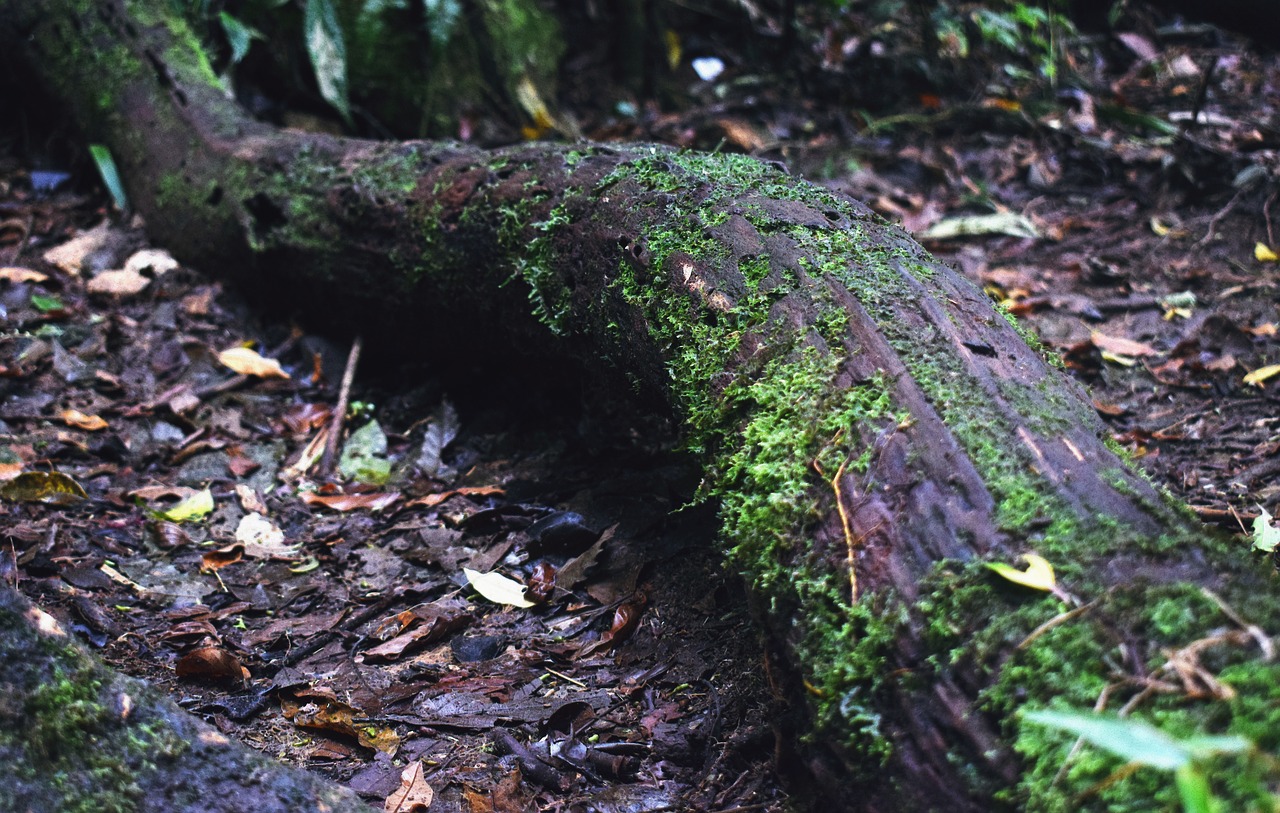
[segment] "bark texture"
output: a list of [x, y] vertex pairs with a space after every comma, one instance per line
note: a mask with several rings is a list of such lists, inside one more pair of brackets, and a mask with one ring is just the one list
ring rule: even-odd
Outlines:
[[[535, 144], [488, 152], [448, 143], [373, 143], [273, 130], [246, 118], [221, 92], [193, 37], [161, 1], [0, 0], [0, 42], [22, 51], [91, 138], [110, 144], [133, 202], [157, 239], [190, 263], [237, 276], [267, 297], [287, 297], [317, 315], [390, 330], [403, 343], [455, 340], [497, 359], [517, 351], [625, 385], [669, 408], [707, 469], [707, 496], [720, 501], [726, 561], [747, 580], [790, 708], [791, 730], [825, 809], [897, 810], [1124, 808], [1174, 798], [1169, 777], [1149, 771], [1095, 789], [1117, 765], [1089, 750], [1062, 768], [1073, 743], [1020, 720], [1023, 707], [1114, 708], [1158, 683], [1135, 707], [1176, 733], [1237, 731], [1272, 749], [1280, 743], [1269, 693], [1280, 672], [1238, 628], [1242, 618], [1266, 631], [1280, 628], [1271, 570], [1201, 526], [1105, 447], [1096, 414], [1077, 386], [1043, 359], [980, 292], [862, 205], [749, 158], [681, 153], [659, 147]], [[1005, 583], [983, 566], [1030, 552], [1045, 556], [1057, 569], [1062, 598]], [[1248, 792], [1234, 775], [1215, 789], [1235, 799]], [[1196, 669], [1164, 666], [1189, 651]]]

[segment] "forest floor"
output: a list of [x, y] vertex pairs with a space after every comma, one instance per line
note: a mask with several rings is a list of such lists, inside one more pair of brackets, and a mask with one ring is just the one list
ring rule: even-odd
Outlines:
[[[667, 438], [603, 436], [589, 415], [546, 415], [527, 394], [435, 378], [429, 359], [408, 365], [366, 357], [357, 371], [341, 457], [327, 473], [320, 459], [339, 397], [349, 347], [251, 311], [253, 291], [229, 289], [147, 245], [141, 225], [112, 217], [103, 191], [72, 188], [20, 158], [15, 137], [0, 164], [0, 521], [0, 576], [61, 619], [110, 664], [168, 687], [179, 703], [243, 742], [351, 785], [379, 808], [415, 760], [437, 799], [431, 810], [771, 811], [793, 806], [776, 702], [740, 587], [713, 553], [714, 507], [687, 505], [698, 482]], [[1009, 96], [917, 97], [876, 122], [832, 112], [778, 85], [696, 83], [682, 109], [623, 122], [581, 114], [589, 134], [758, 152], [867, 202], [1006, 304], [1087, 387], [1115, 437], [1143, 467], [1207, 520], [1240, 535], [1240, 556], [1251, 556], [1248, 532], [1257, 514], [1280, 505], [1280, 269], [1274, 211], [1280, 126], [1280, 61], [1216, 30], [1194, 27], [1111, 37], [1090, 69], [1096, 94], [1076, 90], [1039, 112]], [[477, 591], [463, 570], [506, 575]]]

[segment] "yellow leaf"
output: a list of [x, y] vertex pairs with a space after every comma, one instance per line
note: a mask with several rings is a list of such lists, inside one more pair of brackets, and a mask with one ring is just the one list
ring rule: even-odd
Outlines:
[[70, 426], [88, 431], [95, 431], [108, 427], [108, 423], [98, 415], [91, 415], [72, 409], [67, 409], [62, 412], [60, 416], [62, 420]]
[[1267, 245], [1259, 241], [1255, 245], [1254, 253], [1255, 259], [1261, 262], [1276, 262], [1280, 257]]
[[1259, 368], [1249, 373], [1243, 377], [1243, 383], [1250, 385], [1262, 386], [1263, 382], [1275, 376], [1280, 373], [1280, 364], [1274, 364]]
[[987, 563], [987, 567], [1002, 577], [1014, 583], [1037, 590], [1048, 592], [1054, 592], [1056, 587], [1056, 581], [1052, 565], [1040, 555], [1027, 553], [1020, 557], [1028, 563], [1027, 569], [1023, 571], [1004, 563], [995, 562]]
[[239, 346], [218, 353], [218, 360], [223, 364], [239, 374], [268, 378], [278, 378], [287, 379], [291, 377], [281, 367], [277, 360], [265, 358], [250, 348]]
[[60, 472], [25, 472], [4, 483], [0, 490], [0, 496], [13, 502], [37, 502], [55, 505], [70, 505], [87, 498], [85, 491], [74, 479]]
[[674, 30], [668, 28], [663, 31], [663, 37], [669, 70], [675, 71], [680, 66], [682, 59], [683, 51], [679, 36]]
[[206, 488], [183, 499], [168, 509], [156, 513], [161, 518], [173, 522], [181, 522], [202, 517], [213, 511], [214, 503], [210, 490]]
[[524, 608], [529, 608], [535, 606], [533, 602], [528, 601], [525, 597], [525, 585], [496, 572], [483, 573], [464, 567], [463, 571], [472, 587], [483, 597], [495, 603]]

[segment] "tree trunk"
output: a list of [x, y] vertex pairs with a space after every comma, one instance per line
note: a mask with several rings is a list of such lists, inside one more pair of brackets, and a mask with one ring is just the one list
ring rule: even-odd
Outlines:
[[[682, 422], [689, 449], [706, 463], [706, 496], [720, 501], [726, 561], [746, 578], [790, 706], [797, 747], [829, 810], [989, 810], [997, 802], [1031, 809], [1121, 808], [1174, 798], [1174, 783], [1150, 770], [1096, 788], [1117, 765], [1086, 750], [1059, 773], [1073, 742], [1020, 720], [1023, 707], [1117, 708], [1145, 689], [1135, 711], [1176, 733], [1238, 731], [1273, 749], [1280, 734], [1265, 694], [1280, 676], [1243, 634], [1222, 634], [1243, 619], [1268, 631], [1280, 625], [1270, 569], [1202, 526], [1106, 448], [1095, 412], [1078, 387], [1031, 348], [982, 293], [858, 203], [745, 156], [685, 154], [660, 147], [534, 144], [487, 152], [447, 143], [376, 143], [277, 131], [247, 119], [219, 90], [196, 41], [162, 1], [0, 0], [0, 41], [20, 49], [91, 138], [110, 145], [133, 202], [158, 240], [187, 262], [236, 276], [266, 299], [281, 298], [341, 324], [375, 326], [405, 345], [446, 340], [495, 359], [519, 351], [635, 388], [641, 399], [659, 399]], [[1015, 586], [982, 565], [1036, 552], [1057, 567], [1060, 597]], [[1235, 799], [1248, 792], [1234, 777], [1214, 787]]]

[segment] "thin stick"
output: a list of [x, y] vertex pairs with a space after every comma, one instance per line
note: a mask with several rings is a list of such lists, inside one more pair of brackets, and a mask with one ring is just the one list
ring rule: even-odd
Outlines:
[[847, 549], [847, 564], [850, 588], [851, 604], [856, 606], [858, 598], [858, 589], [855, 565], [855, 550], [856, 544], [853, 536], [850, 519], [844, 506], [840, 486], [840, 482], [844, 474], [847, 461], [840, 464], [831, 483], [835, 493], [836, 508], [840, 519]]
[[350, 397], [350, 393], [362, 348], [362, 336], [356, 336], [351, 347], [342, 378], [337, 406], [331, 419], [330, 432], [318, 471], [320, 477], [326, 477], [331, 473], [343, 430]]

